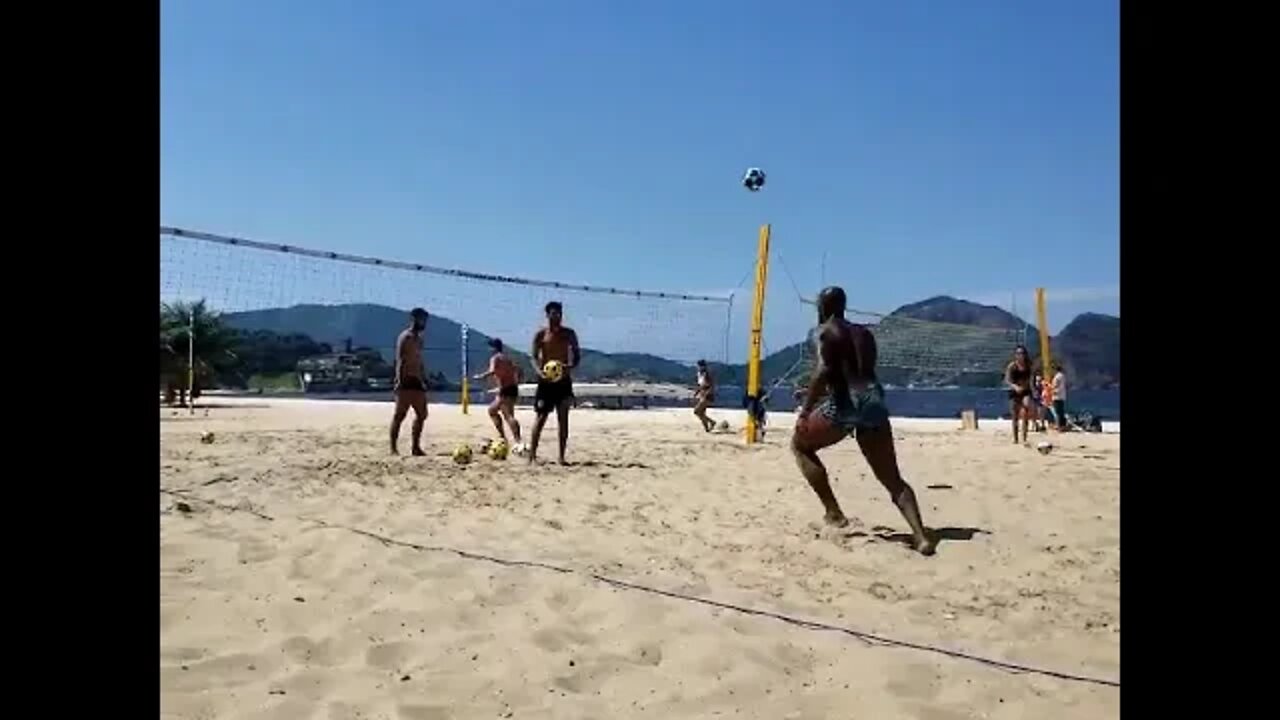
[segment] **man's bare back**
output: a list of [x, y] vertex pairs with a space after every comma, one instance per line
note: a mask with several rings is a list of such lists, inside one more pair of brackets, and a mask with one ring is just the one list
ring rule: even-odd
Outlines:
[[412, 329], [406, 329], [398, 336], [396, 358], [397, 356], [396, 379], [412, 378], [421, 381], [425, 379], [424, 375], [425, 371], [422, 350], [422, 337]]
[[[843, 406], [852, 402], [850, 391], [860, 391], [876, 383], [877, 346], [873, 335], [866, 327], [848, 321], [841, 317], [833, 317], [820, 326], [816, 344], [817, 355], [826, 370], [826, 390], [837, 404]], [[812, 388], [821, 392], [825, 388]]]

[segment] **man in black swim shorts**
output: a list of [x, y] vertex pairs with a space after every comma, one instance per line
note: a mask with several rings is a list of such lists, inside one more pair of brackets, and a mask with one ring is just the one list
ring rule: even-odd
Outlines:
[[[547, 319], [547, 326], [538, 330], [533, 339], [530, 353], [535, 374], [538, 378], [534, 406], [536, 417], [530, 442], [528, 459], [531, 464], [535, 461], [540, 436], [549, 414], [554, 411], [557, 416], [559, 447], [558, 463], [568, 465], [565, 455], [569, 431], [569, 412], [574, 398], [571, 374], [581, 361], [581, 352], [578, 338], [574, 330], [562, 324], [563, 306], [557, 300], [546, 304], [544, 309]], [[543, 370], [545, 364], [554, 359], [564, 367], [562, 377], [554, 382], [545, 376]]]
[[398, 336], [396, 344], [395, 385], [394, 391], [396, 403], [390, 431], [390, 445], [392, 454], [398, 454], [398, 439], [402, 423], [411, 408], [416, 416], [412, 428], [412, 455], [417, 456], [426, 455], [419, 444], [427, 415], [426, 373], [423, 356], [422, 335], [429, 314], [422, 308], [414, 308], [410, 314], [410, 326]]
[[514, 414], [515, 404], [519, 397], [519, 369], [511, 359], [505, 354], [502, 340], [495, 338], [489, 341], [489, 346], [493, 351], [487, 371], [475, 376], [473, 380], [482, 381], [492, 377], [496, 385], [496, 395], [488, 410], [488, 414], [503, 441], [507, 439], [503, 424], [504, 418], [511, 431], [515, 443], [521, 443], [521, 428]]

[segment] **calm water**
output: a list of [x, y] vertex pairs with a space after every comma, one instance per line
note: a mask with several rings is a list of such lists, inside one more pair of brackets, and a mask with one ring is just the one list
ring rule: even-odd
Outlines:
[[[926, 418], [955, 418], [962, 409], [975, 408], [980, 418], [994, 418], [1008, 413], [1008, 400], [1004, 390], [963, 388], [951, 389], [917, 389], [891, 388], [886, 390], [886, 398], [892, 414], [896, 416]], [[1089, 411], [1107, 421], [1120, 421], [1120, 390], [1069, 390], [1068, 412]], [[715, 408], [741, 408], [742, 388], [721, 385]], [[791, 390], [780, 387], [769, 399], [769, 409], [775, 411], [789, 411], [795, 408]], [[650, 404], [656, 407], [670, 406], [681, 407], [689, 406], [688, 402], [655, 401]], [[459, 395], [450, 396], [433, 394], [433, 402], [458, 402]], [[472, 394], [472, 403], [486, 403], [491, 399], [479, 391]]]
[[[920, 389], [890, 388], [885, 391], [892, 415], [903, 417], [934, 418], [957, 418], [962, 409], [975, 408], [980, 418], [996, 418], [1008, 413], [1008, 400], [1004, 391], [996, 389]], [[1069, 394], [1068, 411], [1073, 412], [1088, 411], [1107, 421], [1120, 421], [1120, 390], [1071, 390]], [[715, 407], [722, 409], [741, 409], [742, 389], [730, 386], [720, 386]], [[769, 410], [783, 412], [792, 410], [796, 407], [790, 389], [780, 387], [769, 399]], [[317, 398], [360, 400], [364, 401], [384, 399], [390, 402], [390, 392], [383, 391], [378, 393], [339, 393], [310, 395]], [[460, 400], [460, 393], [431, 393], [431, 403], [457, 404]], [[656, 407], [690, 407], [689, 401], [664, 401], [654, 399], [650, 405]], [[486, 405], [492, 398], [481, 390], [471, 392], [472, 404]], [[287, 396], [298, 396], [287, 392]]]

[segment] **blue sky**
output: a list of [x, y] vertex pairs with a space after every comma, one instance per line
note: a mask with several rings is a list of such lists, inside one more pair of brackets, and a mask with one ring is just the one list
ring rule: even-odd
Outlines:
[[[781, 344], [798, 338], [811, 313], [796, 300], [791, 280], [810, 293], [825, 279], [845, 285], [855, 307], [882, 310], [944, 292], [1029, 311], [1033, 287], [1049, 288], [1050, 326], [1057, 330], [1079, 311], [1119, 312], [1118, 4], [1096, 0], [829, 2], [532, 0], [499, 2], [163, 0], [161, 8], [161, 223], [319, 248], [491, 272], [611, 286], [713, 293], [731, 292], [751, 267], [758, 224], [770, 221], [775, 232], [767, 332]], [[767, 169], [770, 182], [761, 194], [746, 193], [738, 180], [749, 165]]]

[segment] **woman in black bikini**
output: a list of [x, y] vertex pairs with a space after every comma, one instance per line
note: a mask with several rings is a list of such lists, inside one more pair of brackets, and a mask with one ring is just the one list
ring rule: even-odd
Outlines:
[[1029, 442], [1028, 430], [1031, 413], [1032, 392], [1031, 388], [1032, 368], [1026, 348], [1019, 344], [1015, 349], [1013, 359], [1006, 368], [1004, 379], [1007, 387], [1013, 428], [1014, 443], [1018, 443], [1018, 434], [1019, 418], [1022, 422], [1022, 434], [1023, 442]]

